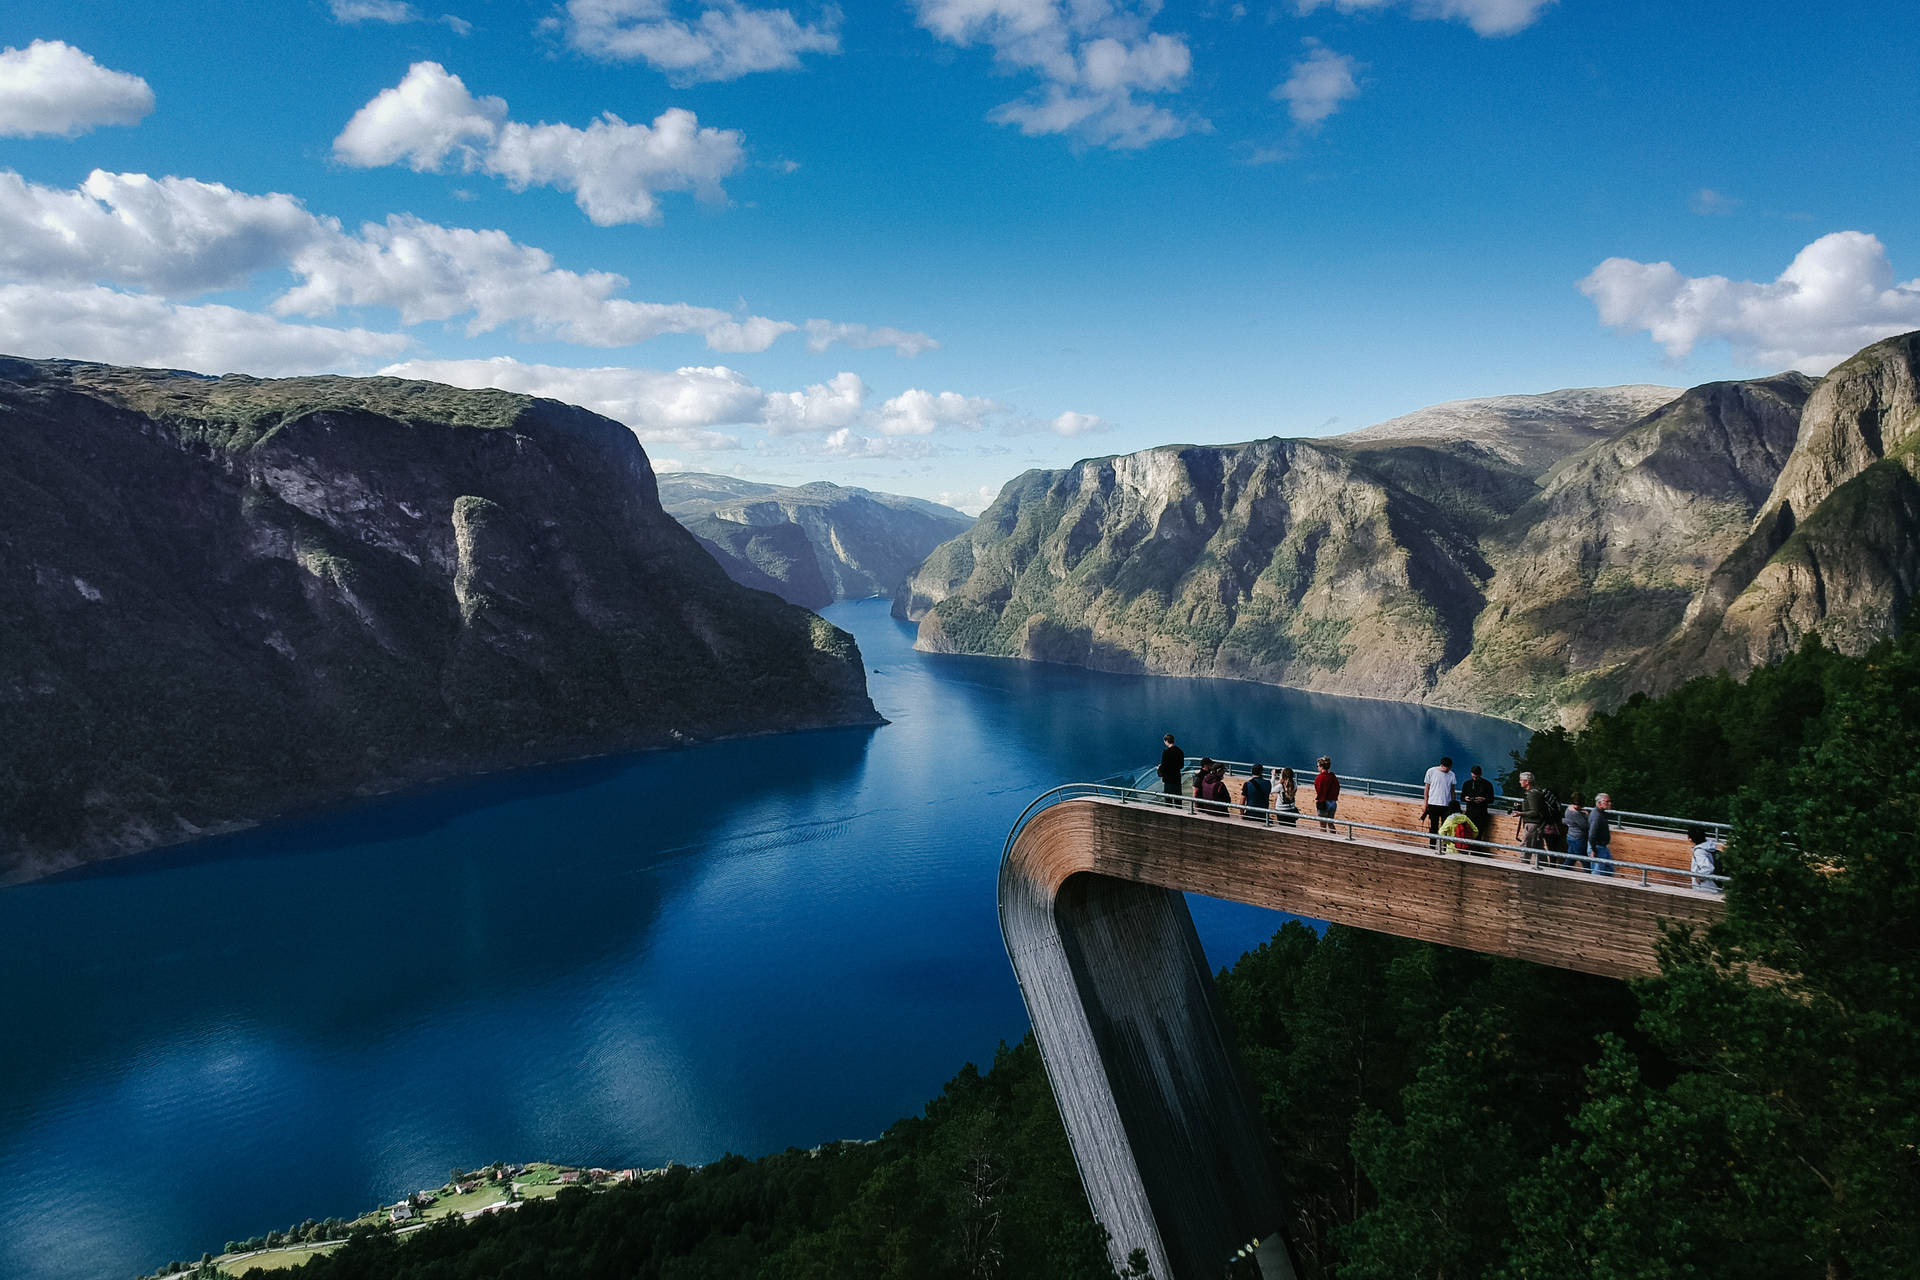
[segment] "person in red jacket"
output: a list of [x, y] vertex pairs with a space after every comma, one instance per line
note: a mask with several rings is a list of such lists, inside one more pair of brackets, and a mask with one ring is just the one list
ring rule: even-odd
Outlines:
[[1336, 816], [1340, 787], [1339, 780], [1332, 770], [1330, 757], [1323, 756], [1317, 761], [1318, 771], [1314, 779], [1315, 810], [1319, 814], [1321, 830], [1330, 832], [1336, 829], [1332, 819]]

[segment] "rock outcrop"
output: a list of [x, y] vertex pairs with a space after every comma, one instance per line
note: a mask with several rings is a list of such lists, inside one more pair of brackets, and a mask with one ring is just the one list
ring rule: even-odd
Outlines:
[[0, 358], [0, 783], [0, 878], [17, 879], [428, 778], [712, 736], [877, 721], [853, 639], [809, 613], [735, 585], [660, 506], [650, 463], [630, 432], [615, 422], [550, 400], [389, 379], [306, 378], [271, 381]]
[[1534, 723], [1575, 723], [1629, 695], [1723, 668], [1740, 672], [1781, 655], [1810, 633], [1855, 652], [1899, 623], [1920, 582], [1920, 334], [1873, 345], [1817, 383], [1799, 374], [1692, 388], [1620, 387], [1453, 403], [1338, 438], [1155, 449], [1022, 476], [1009, 484], [971, 532], [937, 549], [896, 597], [896, 613], [919, 621], [921, 647], [1168, 673], [1228, 676], [1491, 711]]
[[972, 519], [953, 509], [920, 499], [819, 482], [787, 488], [702, 473], [671, 473], [660, 477], [662, 501], [668, 512], [685, 524], [737, 582], [773, 591], [790, 602], [817, 609], [835, 600], [891, 595], [936, 546], [971, 527]]

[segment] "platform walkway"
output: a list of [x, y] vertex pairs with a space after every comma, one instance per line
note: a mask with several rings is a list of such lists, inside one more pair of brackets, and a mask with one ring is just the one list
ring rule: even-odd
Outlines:
[[1655, 973], [1655, 945], [1666, 924], [1705, 925], [1718, 918], [1722, 899], [1681, 873], [1689, 849], [1680, 838], [1638, 831], [1631, 845], [1615, 840], [1616, 874], [1609, 878], [1543, 864], [1533, 851], [1495, 846], [1486, 857], [1435, 850], [1407, 799], [1343, 794], [1336, 832], [1324, 833], [1307, 813], [1294, 826], [1270, 825], [1172, 803], [1124, 781], [1061, 787], [1038, 798], [1009, 835], [998, 881], [1002, 931], [1089, 1198], [1119, 1263], [1140, 1248], [1161, 1280], [1216, 1280], [1235, 1254], [1252, 1256], [1264, 1280], [1293, 1277], [1280, 1232], [1285, 1210], [1270, 1166], [1263, 1129], [1215, 1006], [1210, 972], [1183, 895], [1190, 891], [1385, 933], [1613, 977]]

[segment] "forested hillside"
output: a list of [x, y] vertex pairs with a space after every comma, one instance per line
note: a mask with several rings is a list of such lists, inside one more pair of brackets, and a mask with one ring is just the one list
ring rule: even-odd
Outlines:
[[[1920, 779], [1920, 642], [1911, 630], [1854, 658], [1809, 645], [1747, 682], [1699, 679], [1659, 699], [1637, 699], [1580, 734], [1537, 734], [1520, 760], [1562, 788], [1607, 786], [1643, 807], [1702, 808], [1733, 817], [1727, 916], [1708, 936], [1670, 938], [1659, 979], [1629, 985], [1349, 930], [1290, 925], [1219, 978], [1220, 993], [1267, 1120], [1293, 1212], [1289, 1233], [1303, 1276], [1365, 1280], [1426, 1278], [1910, 1277], [1920, 1243]], [[988, 1073], [967, 1066], [920, 1117], [901, 1121], [878, 1141], [718, 1162], [594, 1196], [583, 1193], [399, 1240], [374, 1232], [304, 1269], [313, 1278], [624, 1277], [1107, 1277], [1107, 1269], [1032, 1043], [1001, 1049]]]

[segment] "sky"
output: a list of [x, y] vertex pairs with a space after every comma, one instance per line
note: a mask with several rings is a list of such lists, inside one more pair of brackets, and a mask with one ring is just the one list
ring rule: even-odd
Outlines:
[[1161, 444], [1337, 433], [1453, 398], [1640, 382], [1682, 386], [1798, 368], [1817, 374], [1875, 338], [1920, 327], [1920, 14], [1909, 0], [1822, 6], [1761, 0], [1292, 0], [1159, 6], [1110, 0], [912, 0], [782, 7], [725, 0], [181, 0], [163, 5], [0, 4], [0, 352], [252, 374], [384, 373], [557, 396], [625, 421], [660, 469], [713, 471], [784, 483], [823, 479], [933, 498], [974, 512], [1019, 471]]

